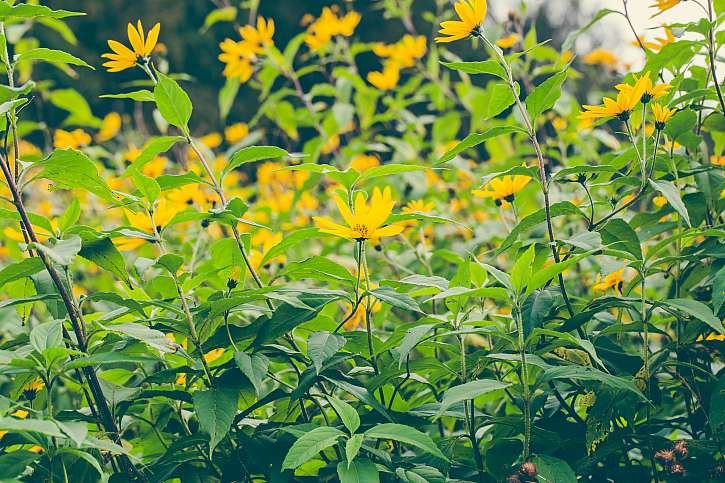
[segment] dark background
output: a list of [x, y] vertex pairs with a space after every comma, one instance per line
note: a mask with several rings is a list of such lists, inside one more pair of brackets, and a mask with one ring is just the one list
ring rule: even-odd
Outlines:
[[[217, 95], [225, 80], [222, 74], [223, 65], [218, 59], [220, 42], [227, 37], [237, 40], [239, 36], [230, 21], [217, 23], [204, 33], [199, 32], [207, 14], [216, 7], [212, 0], [48, 0], [45, 4], [52, 8], [86, 12], [87, 16], [68, 18], [67, 22], [78, 38], [78, 46], [69, 46], [54, 32], [40, 25], [35, 32], [44, 46], [65, 49], [96, 67], [96, 71], [80, 70], [80, 82], [49, 66], [38, 65], [38, 78], [52, 79], [58, 87], [72, 87], [84, 94], [96, 115], [101, 116], [111, 110], [128, 111], [130, 102], [97, 98], [102, 94], [129, 91], [129, 82], [141, 80], [145, 76], [136, 68], [119, 73], [108, 73], [102, 66], [101, 54], [109, 51], [106, 40], [114, 39], [127, 44], [126, 24], [141, 19], [146, 31], [158, 21], [161, 25], [160, 41], [165, 44], [171, 72], [188, 74], [194, 79], [183, 84], [194, 102], [195, 112], [192, 122], [196, 132], [201, 133], [222, 128], [217, 109]], [[323, 7], [335, 3], [344, 8], [351, 6], [362, 14], [362, 20], [356, 31], [355, 38], [364, 42], [383, 41], [396, 42], [406, 32], [399, 19], [385, 20], [379, 2], [368, 0], [349, 1], [319, 0], [261, 0], [259, 15], [275, 19], [276, 29], [274, 40], [280, 50], [294, 36], [305, 29], [299, 23], [305, 12], [318, 16]], [[561, 42], [566, 33], [581, 25], [577, 0], [558, 0], [546, 3], [547, 15], [528, 15], [536, 20], [539, 39], [552, 38], [555, 45]], [[256, 90], [248, 86], [242, 86], [227, 122], [246, 121], [253, 116], [259, 103]], [[412, 16], [418, 32], [428, 35], [432, 26], [421, 19], [422, 12], [435, 10], [435, 0], [414, 0]], [[362, 54], [357, 59], [361, 73], [381, 68], [375, 56]], [[463, 56], [467, 54], [465, 43], [447, 46]], [[237, 20], [246, 24], [247, 11], [240, 11]], [[238, 0], [230, 0], [231, 5], [239, 6]]]

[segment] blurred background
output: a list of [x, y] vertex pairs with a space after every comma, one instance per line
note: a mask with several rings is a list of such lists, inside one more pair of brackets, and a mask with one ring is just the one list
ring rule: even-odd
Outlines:
[[[202, 32], [202, 27], [209, 12], [221, 5], [239, 6], [247, 3], [239, 0], [49, 0], [45, 4], [53, 8], [87, 12], [87, 16], [67, 19], [79, 42], [66, 49], [96, 67], [95, 71], [82, 71], [80, 84], [63, 73], [48, 66], [43, 66], [45, 78], [53, 78], [58, 87], [71, 86], [80, 90], [87, 98], [95, 114], [101, 116], [113, 109], [121, 111], [129, 109], [129, 103], [97, 98], [102, 94], [129, 91], [129, 82], [142, 79], [141, 73], [134, 69], [112, 75], [102, 68], [100, 55], [108, 51], [106, 39], [115, 39], [127, 43], [126, 23], [141, 18], [146, 29], [161, 21], [161, 41], [164, 45], [171, 72], [188, 74], [193, 80], [184, 84], [195, 105], [194, 128], [198, 134], [222, 127], [217, 105], [217, 93], [224, 83], [223, 66], [218, 60], [219, 44], [227, 36], [236, 40], [240, 37], [230, 22], [221, 22]], [[344, 8], [353, 8], [362, 14], [362, 20], [356, 31], [356, 39], [365, 42], [399, 40], [406, 32], [399, 19], [384, 20], [382, 6], [395, 0], [260, 0], [259, 15], [274, 18], [276, 24], [275, 43], [281, 48], [293, 37], [304, 30], [300, 20], [307, 13], [318, 16], [323, 7], [335, 3]], [[489, 0], [489, 22], [494, 25], [500, 23], [512, 11], [535, 21], [539, 39], [551, 39], [557, 49], [569, 33], [586, 24], [598, 10], [605, 8], [622, 9], [622, 0], [533, 0], [525, 2], [513, 0]], [[580, 56], [598, 47], [610, 48], [624, 61], [636, 67], [643, 62], [643, 53], [630, 43], [635, 39], [623, 16], [610, 15], [577, 40], [574, 50]], [[650, 20], [652, 0], [628, 0], [634, 27], [642, 34], [653, 37], [663, 30], [648, 32], [646, 28], [673, 22], [684, 22], [698, 15], [693, 2], [684, 2], [662, 16]], [[242, 85], [227, 122], [247, 121], [253, 116], [259, 103], [256, 92]], [[411, 9], [416, 31], [431, 37], [432, 25], [424, 20], [422, 14], [436, 10], [436, 0], [413, 0]], [[380, 67], [375, 55], [363, 53], [356, 58], [362, 74]], [[60, 46], [57, 33], [39, 26], [39, 38], [48, 46]], [[474, 59], [469, 44], [461, 42], [450, 48], [468, 60]], [[242, 9], [236, 19], [240, 24], [247, 23], [247, 12]], [[611, 86], [611, 79], [604, 75], [598, 77], [604, 86]]]

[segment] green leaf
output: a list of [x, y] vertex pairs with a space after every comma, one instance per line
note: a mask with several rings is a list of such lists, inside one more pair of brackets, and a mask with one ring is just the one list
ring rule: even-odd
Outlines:
[[538, 455], [533, 459], [533, 463], [537, 466], [539, 481], [561, 483], [576, 483], [577, 481], [576, 475], [568, 463], [558, 458], [546, 455]]
[[319, 374], [325, 362], [337, 353], [346, 343], [346, 339], [339, 335], [321, 331], [311, 333], [308, 339], [308, 354], [315, 367], [317, 374]]
[[184, 138], [180, 136], [158, 136], [160, 137], [155, 137], [148, 141], [142, 150], [127, 169], [126, 173], [134, 169], [140, 171], [142, 167], [162, 153], [166, 152], [174, 145], [179, 142], [184, 141]]
[[449, 388], [444, 394], [437, 415], [438, 418], [451, 406], [460, 402], [474, 399], [479, 396], [511, 386], [511, 383], [505, 383], [495, 380], [482, 379], [473, 381], [460, 385]]
[[523, 254], [517, 258], [516, 262], [511, 270], [510, 278], [512, 287], [517, 294], [521, 292], [527, 285], [531, 277], [535, 255], [535, 245], [532, 244]]
[[35, 48], [23, 52], [20, 54], [15, 56], [14, 60], [15, 62], [28, 61], [43, 61], [53, 63], [61, 63], [81, 66], [93, 69], [93, 67], [82, 60], [68, 53], [58, 50], [43, 48]]
[[412, 427], [400, 424], [392, 423], [381, 423], [364, 432], [365, 438], [376, 439], [389, 439], [413, 446], [417, 447], [443, 460], [448, 461], [448, 459], [440, 450], [428, 435]]
[[436, 163], [437, 164], [445, 163], [456, 157], [457, 155], [466, 150], [476, 146], [490, 139], [506, 134], [512, 133], [514, 132], [526, 134], [526, 131], [517, 126], [499, 126], [490, 129], [483, 133], [475, 133], [467, 136], [453, 148], [445, 153]]
[[512, 105], [513, 105], [516, 99], [514, 94], [506, 83], [494, 83], [487, 91], [485, 108], [483, 118], [486, 119], [491, 119], [497, 116]]
[[221, 442], [228, 432], [236, 414], [237, 408], [238, 392], [233, 389], [219, 389], [215, 388], [210, 390], [197, 391], [193, 393], [194, 409], [196, 414], [199, 419], [200, 429], [210, 436], [210, 453], [213, 453], [214, 448]]
[[345, 447], [345, 453], [348, 465], [354, 461], [364, 441], [364, 434], [353, 434], [347, 441]]
[[398, 357], [399, 369], [403, 363], [410, 353], [417, 345], [430, 331], [437, 324], [424, 324], [422, 325], [418, 325], [407, 330], [400, 345], [396, 350]]
[[76, 235], [72, 235], [65, 239], [57, 241], [54, 245], [49, 246], [39, 243], [32, 243], [33, 247], [41, 251], [56, 263], [63, 266], [68, 266], [76, 255], [81, 251], [81, 238]]
[[340, 483], [379, 483], [380, 480], [378, 471], [376, 465], [368, 459], [360, 459], [348, 464], [344, 462], [337, 463], [337, 471]]
[[424, 166], [408, 164], [386, 164], [379, 166], [373, 167], [364, 171], [357, 180], [360, 181], [380, 177], [385, 177], [397, 174], [410, 172], [423, 171], [430, 168]]
[[245, 352], [237, 351], [234, 355], [235, 362], [243, 374], [247, 377], [254, 387], [257, 397], [261, 392], [266, 375], [269, 367], [269, 360], [265, 355], [258, 353], [249, 354]]
[[183, 265], [184, 261], [183, 257], [172, 253], [166, 253], [157, 259], [155, 265], [156, 266], [166, 269], [171, 275], [176, 275], [179, 270]]
[[346, 402], [329, 395], [328, 400], [331, 405], [342, 422], [351, 434], [354, 434], [360, 425], [360, 418], [356, 410], [351, 405]]
[[135, 91], [126, 93], [112, 94], [106, 94], [98, 96], [101, 98], [124, 99], [131, 99], [140, 102], [155, 102], [154, 94], [150, 91], [145, 89]]
[[567, 76], [568, 72], [566, 69], [550, 77], [534, 89], [525, 100], [527, 111], [535, 125], [537, 117], [542, 113], [552, 108], [561, 95], [562, 91], [562, 86]]
[[664, 132], [667, 136], [673, 140], [677, 140], [680, 136], [693, 130], [697, 124], [698, 120], [698, 115], [693, 111], [689, 109], [685, 109], [677, 112], [667, 123], [665, 127]]
[[129, 284], [129, 276], [126, 267], [125, 260], [110, 238], [106, 237], [87, 236], [81, 231], [82, 247], [78, 254], [82, 257], [92, 262], [101, 268], [112, 273], [120, 279]]
[[485, 61], [463, 62], [441, 62], [441, 64], [448, 68], [469, 74], [489, 74], [498, 77], [503, 80], [507, 80], [507, 75], [503, 67], [496, 60], [487, 60]]
[[225, 121], [232, 107], [241, 84], [238, 78], [228, 78], [225, 83], [225, 84], [219, 92], [218, 97], [218, 101], [220, 114], [220, 118]]
[[556, 379], [585, 380], [600, 382], [612, 388], [631, 392], [644, 401], [648, 400], [637, 388], [631, 380], [605, 373], [589, 366], [583, 366], [569, 365], [567, 366], [557, 366], [546, 370], [543, 375], [543, 380], [548, 381]]
[[38, 257], [24, 259], [18, 262], [13, 263], [6, 266], [0, 270], [0, 288], [7, 283], [34, 275], [44, 269], [45, 267], [42, 260]]
[[667, 181], [656, 181], [649, 178], [649, 182], [652, 187], [663, 195], [671, 206], [675, 209], [688, 226], [692, 226], [688, 212], [680, 196], [679, 190], [671, 183]]
[[243, 164], [266, 159], [271, 159], [290, 155], [287, 151], [281, 148], [273, 146], [248, 146], [237, 151], [232, 155], [229, 163], [224, 169], [223, 174], [226, 174], [230, 172]]
[[687, 315], [698, 319], [704, 322], [716, 331], [725, 336], [725, 329], [722, 323], [708, 306], [701, 302], [690, 299], [668, 299], [663, 301], [663, 303], [682, 312]]
[[[513, 245], [521, 234], [525, 231], [529, 230], [546, 221], [546, 212], [543, 208], [525, 217], [514, 227], [495, 253], [500, 254]], [[569, 215], [576, 215], [580, 217], [585, 218], [581, 210], [570, 202], [566, 201], [551, 204], [551, 218]]]
[[175, 80], [157, 71], [158, 81], [154, 88], [154, 95], [157, 107], [162, 116], [168, 123], [181, 129], [184, 134], [189, 135], [188, 123], [192, 113], [192, 104], [188, 95], [178, 84]]
[[34, 326], [30, 333], [30, 343], [40, 354], [48, 348], [57, 347], [62, 347], [63, 343], [62, 325], [61, 325], [60, 321], [51, 321]]
[[47, 436], [61, 438], [65, 438], [65, 436], [54, 422], [49, 420], [31, 419], [18, 419], [11, 417], [0, 417], [0, 430], [11, 432], [34, 432], [43, 434]]
[[81, 189], [91, 192], [106, 201], [115, 202], [115, 197], [106, 183], [99, 175], [96, 166], [86, 155], [79, 151], [71, 149], [56, 150], [43, 160], [32, 165], [42, 169], [34, 178], [41, 178], [53, 181], [57, 189]]
[[210, 27], [219, 22], [231, 22], [235, 20], [237, 15], [237, 8], [233, 6], [224, 7], [215, 9], [208, 13], [200, 30], [200, 33], [206, 33]]
[[101, 126], [101, 120], [94, 116], [90, 106], [84, 97], [77, 91], [71, 88], [54, 90], [49, 93], [49, 101], [58, 108], [68, 111], [70, 115], [64, 120], [64, 125], [73, 124], [98, 128]]
[[310, 460], [319, 452], [335, 444], [340, 437], [344, 436], [343, 432], [335, 428], [327, 426], [322, 426], [305, 433], [292, 445], [283, 462], [282, 469], [294, 469]]
[[536, 271], [530, 278], [525, 295], [532, 293], [535, 290], [543, 286], [571, 266], [577, 263], [597, 250], [596, 249], [575, 256], [565, 261], [552, 264]]
[[0, 17], [4, 18], [6, 17], [23, 18], [46, 17], [59, 19], [74, 16], [80, 16], [85, 15], [85, 13], [62, 10], [53, 10], [45, 6], [26, 4], [10, 5], [5, 2], [0, 2]]
[[620, 250], [624, 250], [634, 256], [635, 260], [641, 260], [643, 255], [641, 249], [640, 241], [636, 233], [626, 221], [622, 219], [617, 218], [611, 220], [599, 229], [602, 238], [602, 242], [610, 248]]
[[413, 312], [423, 313], [415, 300], [408, 294], [398, 292], [391, 287], [384, 286], [379, 288], [374, 289], [368, 292], [376, 298], [394, 307]]
[[270, 260], [280, 255], [287, 253], [287, 250], [308, 239], [313, 238], [319, 235], [319, 230], [316, 228], [303, 228], [293, 232], [285, 234], [282, 240], [276, 245], [270, 248], [263, 257], [261, 264], [263, 266]]

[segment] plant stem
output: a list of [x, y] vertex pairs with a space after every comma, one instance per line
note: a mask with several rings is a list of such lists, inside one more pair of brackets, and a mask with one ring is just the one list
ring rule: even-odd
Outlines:
[[530, 400], [531, 398], [528, 380], [528, 368], [526, 358], [526, 352], [525, 337], [520, 307], [516, 304], [514, 317], [515, 316], [517, 328], [518, 343], [521, 360], [521, 379], [524, 403], [523, 407], [524, 423], [524, 445], [523, 460], [527, 461], [529, 456], [532, 426], [530, 410]]

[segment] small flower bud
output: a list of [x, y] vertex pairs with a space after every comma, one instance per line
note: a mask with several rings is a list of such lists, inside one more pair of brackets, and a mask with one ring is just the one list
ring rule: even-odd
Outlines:
[[231, 290], [237, 287], [238, 284], [237, 280], [233, 279], [234, 278], [229, 278], [227, 282], [227, 288]]
[[673, 475], [683, 475], [685, 471], [684, 466], [678, 463], [674, 463], [670, 468], [670, 473]]
[[688, 455], [688, 450], [687, 445], [685, 441], [680, 440], [675, 443], [673, 447], [673, 450], [676, 455], [678, 459], [683, 460], [681, 459], [686, 459]]
[[521, 481], [518, 475], [514, 474], [515, 475], [511, 475], [506, 479], [507, 483], [521, 483]]
[[527, 462], [523, 463], [520, 469], [520, 473], [525, 476], [530, 477], [532, 478], [537, 476], [538, 471], [536, 466], [534, 463], [530, 462]]
[[674, 451], [670, 450], [660, 450], [655, 453], [655, 458], [663, 464], [666, 465], [672, 464], [675, 460], [675, 456]]

